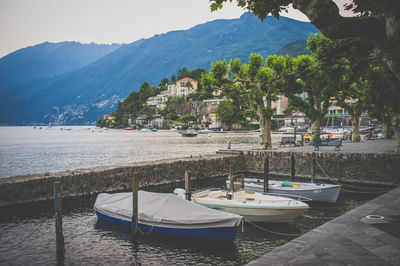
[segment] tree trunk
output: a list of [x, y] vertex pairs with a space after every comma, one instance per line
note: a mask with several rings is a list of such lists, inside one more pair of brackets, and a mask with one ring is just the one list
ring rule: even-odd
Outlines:
[[321, 120], [319, 119], [314, 119], [316, 120], [311, 120], [311, 132], [312, 130], [311, 134], [312, 140], [311, 140], [313, 143], [314, 139], [316, 139], [320, 138], [320, 130]]
[[395, 151], [396, 153], [400, 153], [400, 114], [395, 114], [397, 115], [392, 115], [392, 126], [394, 127], [395, 133], [395, 137], [396, 141], [395, 146]]
[[360, 115], [355, 109], [351, 114], [350, 119], [351, 117], [352, 127], [352, 142], [360, 142], [361, 137], [360, 136]]
[[391, 129], [391, 123], [390, 119], [387, 115], [383, 114], [382, 117], [382, 137], [385, 139], [390, 139], [392, 137], [391, 134], [390, 127]]
[[260, 131], [260, 149], [264, 149], [264, 150], [268, 149], [272, 149], [271, 132], [271, 118], [264, 117], [263, 115], [259, 115]]

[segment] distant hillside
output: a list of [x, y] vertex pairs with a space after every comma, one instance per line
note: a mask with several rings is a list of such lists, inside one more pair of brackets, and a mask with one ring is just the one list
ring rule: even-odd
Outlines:
[[[190, 69], [201, 68], [209, 69], [211, 62], [222, 59], [239, 58], [243, 61], [247, 61], [250, 53], [257, 53], [267, 56], [279, 50], [284, 46], [295, 41], [307, 39], [310, 34], [317, 32], [316, 28], [309, 23], [301, 22], [283, 17], [279, 20], [269, 17], [263, 22], [250, 13], [245, 13], [240, 19], [222, 20], [217, 20], [202, 24], [185, 31], [174, 31], [158, 35], [148, 39], [142, 39], [131, 44], [125, 45], [94, 62], [73, 72], [50, 79], [38, 81], [19, 88], [15, 91], [29, 91], [33, 92], [26, 95], [17, 94], [14, 98], [0, 104], [0, 123], [23, 123], [28, 124], [34, 121], [44, 123], [82, 124], [89, 121], [93, 122], [100, 116], [115, 109], [118, 100], [123, 100], [132, 90], [137, 90], [144, 81], [154, 84], [159, 82], [163, 77], [169, 77], [182, 67]], [[5, 110], [14, 110], [4, 115]]]
[[286, 45], [279, 50], [274, 53], [274, 54], [278, 55], [282, 55], [285, 56], [285, 55], [296, 56], [300, 55], [309, 54], [309, 52], [306, 47], [307, 43], [307, 41], [305, 40], [300, 40], [293, 42]]
[[120, 47], [120, 44], [106, 45], [101, 45], [93, 43], [89, 44], [83, 44], [75, 42], [70, 42], [52, 43], [46, 42], [37, 45], [21, 49], [0, 58], [0, 89], [8, 88], [23, 84], [29, 81], [56, 76], [68, 72], [76, 70], [95, 61]]

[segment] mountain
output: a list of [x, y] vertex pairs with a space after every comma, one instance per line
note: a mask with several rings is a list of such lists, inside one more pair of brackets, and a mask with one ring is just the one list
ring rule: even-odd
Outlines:
[[286, 45], [279, 50], [274, 53], [274, 54], [278, 55], [282, 55], [284, 56], [286, 55], [295, 56], [307, 54], [310, 54], [306, 47], [307, 43], [307, 41], [305, 40], [299, 40], [294, 42], [293, 42]]
[[21, 49], [0, 58], [0, 89], [8, 87], [14, 87], [28, 82], [34, 80], [51, 77], [76, 70], [95, 61], [120, 47], [119, 44], [108, 45], [91, 43], [92, 44], [83, 44], [76, 42], [70, 42], [52, 43], [47, 42]]
[[[7, 97], [7, 102], [0, 98], [0, 123], [15, 124], [29, 124], [35, 122], [45, 123], [80, 124], [95, 120], [105, 114], [115, 110], [118, 100], [123, 100], [132, 90], [137, 90], [144, 81], [157, 85], [163, 77], [169, 77], [183, 67], [189, 69], [202, 68], [209, 69], [211, 62], [224, 59], [239, 58], [245, 63], [251, 53], [258, 53], [266, 57], [290, 43], [307, 39], [310, 34], [318, 32], [313, 25], [283, 17], [279, 20], [269, 17], [263, 22], [250, 13], [245, 13], [239, 19], [217, 20], [198, 25], [185, 31], [174, 31], [153, 36], [152, 38], [139, 40], [130, 44], [124, 45], [96, 61], [77, 70], [51, 78], [41, 80], [16, 88], [13, 98]], [[20, 94], [21, 91], [30, 93]]]

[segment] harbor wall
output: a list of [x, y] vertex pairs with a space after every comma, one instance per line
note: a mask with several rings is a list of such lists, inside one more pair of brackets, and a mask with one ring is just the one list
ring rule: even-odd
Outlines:
[[262, 173], [264, 158], [269, 157], [270, 173], [289, 177], [291, 173], [291, 154], [294, 153], [296, 176], [310, 178], [312, 174], [313, 162], [313, 154], [315, 154], [315, 173], [316, 177], [322, 180], [328, 180], [331, 178], [336, 181], [372, 184], [393, 185], [400, 184], [400, 154], [390, 153], [384, 153], [380, 154], [374, 153], [335, 153], [313, 152], [291, 152], [256, 150], [244, 152], [245, 164], [248, 172]]
[[236, 154], [228, 155], [211, 155], [137, 163], [116, 166], [102, 167], [96, 167], [56, 173], [48, 173], [33, 175], [20, 176], [0, 179], [0, 206], [51, 199], [53, 198], [53, 186], [54, 182], [62, 182], [64, 197], [70, 197], [94, 194], [102, 192], [119, 191], [129, 191], [131, 187], [133, 175], [139, 175], [139, 187], [152, 186], [179, 182], [184, 180], [185, 170], [189, 171], [192, 180], [220, 177], [228, 174], [230, 165], [234, 165], [237, 169], [241, 169], [245, 168], [244, 161], [242, 157]]
[[[192, 180], [203, 179], [227, 176], [231, 165], [236, 173], [254, 174], [262, 174], [264, 159], [268, 156], [271, 175], [279, 175], [283, 179], [290, 177], [291, 169], [291, 152], [253, 150], [249, 151], [243, 151], [223, 150], [214, 155], [136, 163], [121, 165], [96, 167], [56, 173], [46, 173], [35, 175], [20, 176], [0, 179], [0, 206], [12, 204], [53, 199], [53, 182], [63, 182], [63, 195], [69, 197], [95, 194], [100, 192], [121, 191], [130, 191], [133, 175], [138, 175], [140, 180], [139, 184], [141, 188], [151, 186], [174, 183], [183, 181], [185, 169], [189, 171]], [[318, 180], [333, 179], [340, 182], [357, 182], [369, 184], [375, 184], [396, 185], [400, 184], [400, 154], [337, 153], [329, 153], [315, 152], [316, 163], [315, 172]], [[313, 152], [294, 152], [296, 171], [296, 177], [305, 178], [310, 178], [312, 171]]]

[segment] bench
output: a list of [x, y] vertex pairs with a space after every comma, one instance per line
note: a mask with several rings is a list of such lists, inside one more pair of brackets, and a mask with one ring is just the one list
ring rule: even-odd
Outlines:
[[342, 145], [342, 140], [338, 138], [333, 138], [321, 139], [320, 138], [313, 140], [313, 141], [312, 145], [316, 148], [313, 150], [318, 151], [319, 151], [319, 146], [335, 146], [335, 150], [338, 151], [340, 150], [340, 146]]
[[289, 144], [289, 146], [293, 144], [295, 146], [296, 146], [296, 142], [295, 137], [282, 137], [280, 145], [281, 147], [282, 145], [286, 147], [286, 144]]

